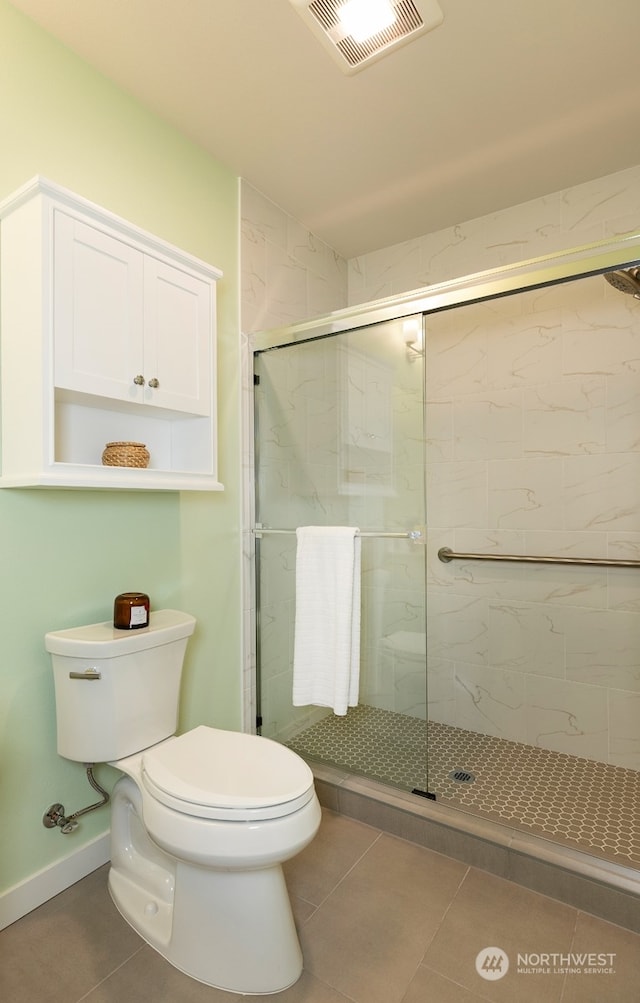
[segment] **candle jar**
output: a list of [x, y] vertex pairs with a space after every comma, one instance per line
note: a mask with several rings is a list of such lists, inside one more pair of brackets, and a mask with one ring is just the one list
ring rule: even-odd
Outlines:
[[149, 617], [150, 603], [148, 595], [138, 592], [129, 592], [118, 595], [114, 602], [114, 615], [113, 622], [115, 628], [126, 630], [143, 628], [149, 626]]

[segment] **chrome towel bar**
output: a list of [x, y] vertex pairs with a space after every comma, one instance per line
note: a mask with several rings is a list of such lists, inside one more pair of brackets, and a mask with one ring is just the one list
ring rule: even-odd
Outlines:
[[[382, 538], [407, 539], [416, 542], [424, 542], [422, 530], [416, 529], [407, 532], [363, 531], [358, 531], [356, 535], [360, 537]], [[257, 537], [265, 535], [295, 535], [296, 529], [283, 529], [263, 528], [258, 526], [253, 531]]]
[[438, 551], [438, 557], [442, 563], [448, 563], [454, 560], [470, 560], [493, 561], [572, 565], [607, 567], [623, 567], [640, 568], [640, 561], [629, 560], [598, 559], [563, 557], [518, 555], [506, 554], [502, 555], [496, 554], [468, 553], [455, 552], [445, 546]]

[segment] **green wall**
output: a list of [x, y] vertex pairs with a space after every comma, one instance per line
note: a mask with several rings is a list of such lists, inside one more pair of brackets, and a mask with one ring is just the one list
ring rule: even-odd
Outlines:
[[[219, 287], [218, 337], [220, 448], [220, 476], [225, 493], [191, 493], [28, 490], [0, 490], [0, 818], [0, 893], [108, 830], [108, 808], [85, 817], [76, 833], [66, 836], [42, 827], [41, 817], [50, 804], [59, 800], [70, 813], [96, 800], [80, 765], [61, 760], [56, 754], [54, 693], [50, 663], [42, 644], [45, 631], [111, 618], [114, 595], [134, 588], [149, 592], [153, 606], [182, 608], [199, 619], [185, 665], [181, 729], [202, 722], [235, 729], [241, 727], [239, 484], [240, 480], [238, 285], [238, 198], [236, 178], [209, 156], [101, 76], [4, 1], [0, 1], [0, 200], [38, 173], [99, 204], [224, 270]], [[117, 774], [103, 766], [97, 774], [109, 787]]]

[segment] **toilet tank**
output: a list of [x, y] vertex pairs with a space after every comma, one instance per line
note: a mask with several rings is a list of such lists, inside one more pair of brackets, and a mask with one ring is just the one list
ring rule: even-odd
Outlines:
[[85, 763], [106, 762], [124, 758], [159, 742], [175, 733], [177, 725], [181, 672], [188, 639], [195, 629], [195, 619], [188, 614], [172, 609], [151, 612], [149, 626], [131, 631], [116, 630], [110, 621], [46, 633], [45, 646], [52, 659], [55, 689], [58, 753], [65, 758]]

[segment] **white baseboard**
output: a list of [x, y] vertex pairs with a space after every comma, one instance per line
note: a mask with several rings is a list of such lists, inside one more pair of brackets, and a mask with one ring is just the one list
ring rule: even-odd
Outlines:
[[107, 832], [64, 858], [45, 868], [0, 894], [0, 930], [19, 919], [107, 862], [110, 858], [110, 833]]

